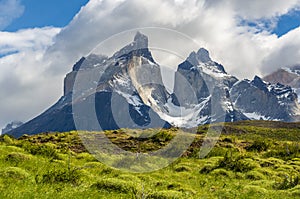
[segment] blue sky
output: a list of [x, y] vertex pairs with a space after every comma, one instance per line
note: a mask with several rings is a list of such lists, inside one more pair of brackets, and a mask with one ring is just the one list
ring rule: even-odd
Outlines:
[[22, 16], [14, 20], [9, 26], [4, 29], [6, 31], [16, 31], [20, 29], [40, 27], [48, 26], [61, 27], [66, 26], [79, 11], [81, 7], [86, 4], [89, 0], [22, 0], [21, 2], [24, 7], [24, 12]]
[[278, 34], [276, 35], [281, 36], [285, 34], [291, 30], [292, 30], [300, 26], [300, 11], [296, 11], [287, 14], [280, 17], [278, 23], [277, 22], [277, 26], [273, 31], [273, 33]]
[[268, 30], [270, 33], [275, 34], [279, 37], [280, 37], [286, 34], [292, 30], [298, 28], [300, 25], [300, 10], [295, 10], [283, 15], [276, 17], [274, 17], [270, 19], [262, 18], [258, 20], [241, 20], [241, 25], [243, 26], [247, 26], [257, 28], [257, 32]]
[[[79, 11], [81, 7], [87, 4], [89, 0], [53, 0], [49, 1], [35, 0], [21, 0], [21, 4], [25, 7], [23, 14], [18, 18], [12, 21], [12, 23], [5, 28], [4, 31], [14, 32], [21, 29], [41, 27], [49, 26], [60, 27], [65, 27]], [[279, 36], [279, 37], [300, 26], [300, 11], [296, 11], [280, 16], [277, 20], [277, 25], [271, 32]], [[255, 24], [252, 24], [251, 22], [247, 24], [251, 26]]]

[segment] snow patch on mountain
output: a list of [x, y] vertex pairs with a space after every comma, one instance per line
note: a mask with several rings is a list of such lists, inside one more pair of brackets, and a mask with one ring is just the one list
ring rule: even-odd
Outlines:
[[261, 113], [254, 112], [250, 113], [244, 112], [242, 113], [247, 116], [249, 118], [253, 120], [269, 120], [272, 118], [259, 114]]
[[[166, 89], [164, 85], [160, 66], [153, 58], [148, 48], [148, 37], [138, 32], [131, 43], [118, 51], [111, 57], [93, 54], [79, 60], [73, 67], [72, 71], [65, 77], [64, 95], [57, 103], [39, 116], [18, 128], [9, 132], [17, 137], [28, 132], [32, 134], [51, 131], [68, 131], [76, 129], [74, 123], [74, 118], [85, 120], [83, 130], [93, 130], [93, 121], [89, 119], [90, 114], [74, 116], [74, 107], [89, 106], [91, 102], [96, 104], [91, 109], [96, 109], [97, 119], [104, 131], [119, 128], [136, 128], [143, 127], [158, 128], [170, 124], [177, 127], [195, 127], [213, 122], [230, 122], [242, 120], [278, 120], [292, 122], [300, 119], [300, 108], [297, 102], [297, 96], [291, 87], [280, 84], [271, 84], [256, 76], [253, 80], [239, 80], [225, 71], [224, 67], [211, 59], [207, 50], [203, 48], [191, 53], [183, 63], [179, 64], [174, 76], [174, 89]], [[294, 68], [292, 72], [299, 74], [300, 69]], [[79, 83], [74, 81], [79, 76]]]
[[210, 96], [206, 98], [199, 104], [193, 105], [192, 108], [188, 108], [180, 106], [177, 106], [173, 104], [172, 99], [168, 99], [167, 103], [164, 105], [166, 112], [158, 112], [158, 115], [164, 120], [175, 126], [180, 127], [190, 128], [197, 127], [200, 123], [204, 124], [204, 123], [208, 122], [209, 116], [201, 116], [200, 113], [207, 105], [208, 107], [208, 103], [211, 99], [211, 96]]

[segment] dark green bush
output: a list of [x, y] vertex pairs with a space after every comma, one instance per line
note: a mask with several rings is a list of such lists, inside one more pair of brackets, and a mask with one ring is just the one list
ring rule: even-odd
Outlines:
[[159, 132], [153, 136], [151, 138], [152, 141], [155, 142], [167, 142], [173, 139], [174, 136], [170, 133], [165, 131], [161, 131]]
[[1, 136], [1, 141], [2, 141], [9, 145], [13, 145], [15, 140], [12, 136], [8, 135], [4, 134], [6, 135]]
[[8, 178], [15, 180], [23, 180], [29, 177], [30, 175], [23, 169], [16, 167], [10, 167], [6, 168], [4, 170], [0, 170], [0, 178], [5, 179], [10, 179]]
[[13, 152], [13, 153], [8, 154], [5, 159], [7, 161], [15, 165], [15, 166], [22, 162], [29, 160], [30, 160], [30, 156], [27, 155], [22, 153], [17, 152]]
[[44, 144], [33, 144], [26, 142], [22, 144], [22, 148], [33, 155], [39, 155], [54, 159], [59, 159], [59, 157], [57, 151], [51, 146]]
[[242, 155], [235, 153], [226, 153], [225, 157], [218, 162], [218, 168], [223, 168], [237, 172], [247, 172], [255, 168], [259, 167], [259, 164], [257, 163], [253, 160]]
[[231, 173], [229, 173], [231, 172], [224, 169], [216, 169], [212, 171], [211, 174], [217, 176], [232, 177]]
[[292, 195], [296, 197], [294, 198], [298, 197], [299, 199], [300, 195], [300, 185], [298, 185], [293, 188], [289, 190]]
[[246, 178], [248, 179], [255, 180], [260, 180], [265, 179], [265, 176], [261, 173], [258, 171], [254, 171], [256, 170], [252, 171], [251, 171], [246, 174]]
[[291, 159], [299, 157], [300, 153], [300, 148], [298, 143], [292, 143], [290, 144], [286, 144], [277, 146], [276, 149], [269, 151], [263, 156], [268, 157], [279, 158], [285, 160], [291, 160]]
[[150, 195], [146, 198], [153, 199], [173, 199], [182, 198], [183, 194], [180, 192], [172, 190], [168, 190], [164, 191], [159, 191], [154, 193], [148, 194]]
[[168, 190], [172, 190], [181, 188], [181, 184], [175, 183], [171, 183], [173, 184], [169, 184], [167, 187]]
[[211, 172], [215, 169], [218, 168], [214, 165], [208, 164], [204, 166], [200, 171], [201, 174], [207, 174]]
[[185, 166], [179, 166], [174, 169], [176, 172], [187, 172], [192, 170], [188, 167], [186, 166]]
[[110, 174], [115, 173], [116, 170], [113, 169], [109, 167], [105, 168], [101, 171], [101, 174], [107, 175]]
[[287, 176], [284, 176], [282, 181], [278, 183], [275, 183], [274, 188], [280, 190], [285, 190], [293, 188], [297, 186], [298, 185], [300, 185], [300, 178], [299, 176], [295, 176], [289, 175], [291, 176], [285, 175]]
[[212, 157], [216, 157], [220, 156], [224, 157], [226, 154], [227, 152], [228, 154], [229, 149], [221, 147], [214, 147], [209, 153], [207, 156], [207, 158]]
[[37, 183], [47, 183], [51, 184], [56, 183], [71, 183], [75, 185], [76, 185], [80, 184], [81, 180], [81, 176], [82, 178], [80, 171], [76, 169], [70, 169], [68, 170], [51, 170], [46, 173], [41, 175], [41, 177], [37, 176], [36, 175], [36, 179]]
[[251, 151], [256, 151], [258, 152], [267, 151], [270, 145], [268, 141], [262, 140], [258, 140], [260, 139], [256, 140], [255, 140], [250, 146], [246, 147], [246, 150]]
[[114, 178], [106, 178], [108, 179], [103, 179], [97, 182], [90, 187], [95, 188], [100, 190], [104, 190], [112, 192], [123, 193], [130, 193], [135, 195], [137, 193], [137, 189], [134, 185], [133, 183], [126, 181]]
[[232, 143], [234, 142], [232, 138], [228, 137], [227, 137], [223, 139], [223, 142]]

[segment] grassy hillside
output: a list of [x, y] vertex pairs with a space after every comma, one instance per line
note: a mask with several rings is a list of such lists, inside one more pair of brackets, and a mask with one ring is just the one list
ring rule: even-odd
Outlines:
[[[90, 155], [82, 144], [77, 132], [39, 134], [34, 136], [25, 136], [15, 139], [5, 135], [0, 137], [0, 198], [82, 198], [152, 198], [156, 199], [173, 198], [256, 198], [300, 198], [300, 124], [294, 123], [264, 122], [259, 121], [255, 122], [239, 122], [225, 125], [221, 136], [215, 147], [205, 159], [199, 159], [199, 149], [208, 127], [204, 126], [198, 128], [198, 133], [194, 142], [184, 155], [174, 163], [163, 169], [155, 172], [139, 174], [129, 173], [113, 169], [99, 162]], [[122, 130], [105, 132], [106, 136], [113, 142], [124, 149], [136, 152], [154, 151], [166, 145], [176, 135], [176, 129], [162, 130], [150, 129], [143, 133], [156, 134], [149, 139], [139, 139], [132, 135], [140, 131]], [[218, 129], [218, 124], [213, 127]]]

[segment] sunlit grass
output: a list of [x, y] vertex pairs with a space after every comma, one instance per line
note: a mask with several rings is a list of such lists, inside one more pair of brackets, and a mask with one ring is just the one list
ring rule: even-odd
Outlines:
[[[86, 132], [51, 133], [32, 136], [24, 136], [17, 140], [8, 136], [0, 136], [0, 198], [81, 198], [198, 198], [300, 198], [300, 150], [298, 146], [300, 132], [297, 127], [293, 128], [274, 128], [267, 123], [268, 128], [245, 122], [237, 124], [225, 124], [225, 129], [217, 144], [206, 158], [202, 159], [198, 158], [199, 151], [207, 126], [199, 127], [197, 136], [189, 149], [178, 159], [167, 167], [150, 173], [132, 173], [115, 169], [100, 162], [85, 149], [78, 134]], [[142, 131], [124, 129], [116, 131], [108, 131], [104, 134], [119, 147], [132, 152], [146, 153], [150, 151], [155, 151], [169, 144], [176, 134], [176, 129], [162, 130], [151, 129]], [[130, 160], [116, 157], [111, 157], [111, 164], [134, 164]], [[150, 167], [158, 164], [159, 159], [151, 165], [144, 165]]]

